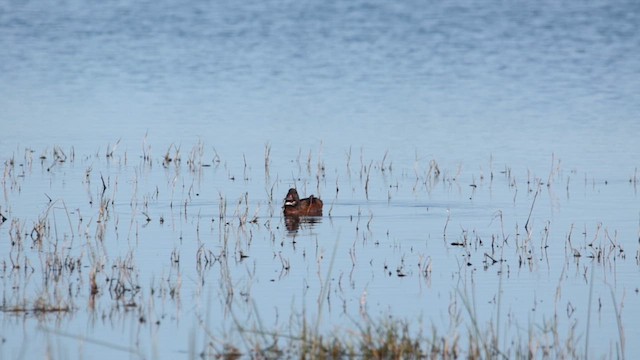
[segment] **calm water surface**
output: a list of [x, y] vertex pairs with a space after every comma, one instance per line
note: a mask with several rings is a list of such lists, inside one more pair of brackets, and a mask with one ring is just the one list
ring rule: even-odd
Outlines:
[[[415, 328], [429, 331], [433, 323], [443, 337], [471, 317], [465, 303], [471, 301], [480, 325], [496, 324], [505, 345], [513, 338], [527, 341], [530, 328], [555, 327], [564, 340], [574, 327], [577, 348], [583, 353], [588, 334], [589, 350], [609, 358], [624, 337], [625, 355], [639, 354], [638, 296], [640, 206], [637, 193], [640, 123], [640, 6], [632, 1], [551, 2], [517, 3], [337, 1], [151, 2], [44, 2], [0, 2], [0, 156], [5, 168], [0, 213], [9, 219], [0, 226], [4, 307], [33, 303], [44, 292], [49, 303], [60, 298], [74, 309], [68, 313], [2, 312], [2, 354], [9, 358], [115, 356], [128, 352], [144, 358], [171, 357], [211, 350], [211, 338], [240, 337], [239, 325], [288, 331], [305, 316], [325, 330], [353, 328], [368, 317], [421, 318]], [[289, 231], [280, 215], [281, 199], [291, 185], [325, 199], [325, 217]], [[56, 255], [81, 265], [55, 275], [45, 270]], [[43, 218], [50, 225], [41, 245], [30, 230]], [[90, 296], [90, 271], [97, 271], [98, 296]], [[11, 245], [17, 234], [26, 234], [22, 251]], [[163, 163], [165, 154], [181, 162]], [[434, 177], [433, 159], [442, 173]], [[66, 162], [55, 162], [62, 150]], [[26, 264], [11, 271], [14, 261]], [[615, 315], [620, 314], [622, 336]]]

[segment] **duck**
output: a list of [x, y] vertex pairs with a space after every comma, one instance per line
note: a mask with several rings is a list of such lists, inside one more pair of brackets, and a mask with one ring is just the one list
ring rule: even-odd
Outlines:
[[294, 188], [290, 188], [284, 200], [283, 212], [285, 216], [322, 216], [322, 210], [323, 204], [322, 200], [311, 194], [308, 198], [300, 199], [297, 190]]

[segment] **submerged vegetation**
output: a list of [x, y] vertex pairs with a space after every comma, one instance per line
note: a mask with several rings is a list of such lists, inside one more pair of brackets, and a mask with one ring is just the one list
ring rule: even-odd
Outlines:
[[[92, 155], [79, 155], [72, 149], [19, 150], [3, 160], [2, 199], [0, 206], [0, 273], [3, 283], [2, 305], [5, 331], [15, 324], [38, 331], [49, 340], [35, 352], [23, 352], [19, 335], [4, 335], [2, 352], [30, 357], [63, 353], [81, 343], [142, 358], [175, 357], [175, 351], [193, 358], [458, 358], [580, 358], [588, 356], [626, 358], [629, 334], [639, 334], [634, 317], [640, 302], [636, 277], [640, 265], [639, 214], [622, 219], [599, 219], [587, 214], [559, 216], [557, 210], [577, 192], [600, 194], [613, 183], [637, 197], [637, 170], [623, 181], [583, 178], [574, 171], [566, 172], [553, 156], [548, 175], [517, 174], [507, 166], [496, 171], [492, 160], [478, 173], [467, 174], [459, 165], [453, 172], [433, 159], [415, 158], [412, 164], [394, 163], [387, 151], [377, 161], [348, 149], [341, 164], [324, 160], [322, 151], [298, 152], [296, 159], [274, 160], [272, 145], [266, 144], [262, 158], [230, 160], [199, 142], [189, 152], [174, 144], [156, 158], [145, 138], [140, 156], [123, 151], [119, 141]], [[324, 195], [325, 218], [286, 224], [281, 215], [282, 198], [289, 186]], [[599, 328], [605, 328], [608, 337], [593, 334]]]

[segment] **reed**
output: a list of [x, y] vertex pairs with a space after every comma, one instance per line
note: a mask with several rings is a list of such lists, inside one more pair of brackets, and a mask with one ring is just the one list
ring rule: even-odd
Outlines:
[[626, 338], [623, 324], [622, 323], [622, 310], [624, 307], [622, 302], [618, 305], [616, 298], [615, 293], [612, 287], [610, 285], [610, 291], [617, 327], [619, 339], [618, 338], [619, 343], [616, 344], [615, 353], [616, 357], [624, 360], [626, 357]]
[[[270, 143], [264, 146], [264, 185], [252, 188], [251, 156], [243, 156], [243, 163], [229, 165], [199, 142], [190, 150], [187, 161], [182, 163], [180, 147], [173, 144], [155, 158], [145, 140], [142, 159], [134, 166], [123, 165], [119, 144], [107, 145], [106, 157], [100, 154], [82, 158], [74, 173], [75, 151], [53, 146], [41, 154], [28, 150], [23, 157], [10, 156], [5, 162], [2, 184], [5, 195], [0, 210], [0, 229], [5, 235], [5, 255], [0, 264], [5, 290], [0, 308], [7, 319], [36, 317], [49, 334], [128, 353], [129, 357], [154, 358], [162, 344], [152, 344], [149, 356], [140, 344], [156, 341], [154, 337], [164, 325], [183, 329], [194, 312], [196, 324], [188, 343], [175, 345], [192, 357], [213, 358], [577, 358], [592, 357], [602, 351], [591, 343], [599, 336], [596, 322], [605, 316], [609, 302], [599, 297], [596, 270], [605, 274], [617, 330], [611, 343], [611, 357], [626, 358], [629, 294], [619, 290], [616, 268], [625, 262], [629, 240], [607, 221], [578, 223], [572, 220], [563, 239], [555, 235], [564, 223], [540, 215], [548, 199], [541, 190], [546, 183], [550, 199], [556, 184], [565, 184], [560, 160], [552, 156], [552, 166], [545, 184], [531, 171], [523, 182], [506, 166], [505, 175], [487, 186], [486, 175], [466, 174], [461, 164], [451, 172], [434, 160], [415, 158], [413, 172], [390, 160], [389, 151], [373, 161], [360, 152], [360, 178], [352, 170], [352, 150], [346, 154], [347, 177], [324, 159], [323, 151], [299, 151], [297, 173], [293, 169], [291, 179], [280, 180]], [[445, 325], [424, 323], [420, 317], [403, 318], [384, 313], [372, 292], [382, 276], [385, 281], [417, 281], [416, 291], [428, 302], [448, 295], [451, 304], [426, 315], [431, 319], [445, 319]], [[331, 191], [335, 183], [335, 196], [320, 225], [311, 225], [292, 234], [282, 227], [280, 190], [291, 182], [302, 190]], [[561, 269], [554, 300], [534, 296], [529, 323], [519, 324], [504, 289], [513, 284], [511, 277], [533, 275], [545, 266], [555, 279], [547, 251], [555, 249]], [[130, 347], [99, 341], [86, 336], [51, 330], [52, 318], [62, 325], [81, 311], [87, 312], [91, 326], [119, 328], [128, 320], [135, 324]], [[258, 298], [279, 286], [278, 282], [302, 282], [302, 297], [314, 294], [299, 312], [296, 298], [289, 309], [276, 306], [270, 318]], [[20, 218], [16, 214], [18, 195], [26, 193], [39, 165], [47, 183], [45, 196], [37, 195], [37, 211]], [[561, 299], [570, 274], [588, 283], [588, 307]], [[490, 187], [505, 186], [507, 208], [475, 207]], [[494, 297], [486, 304], [477, 279], [495, 273], [498, 277]], [[379, 230], [393, 222], [406, 224], [425, 207], [438, 210], [417, 216], [419, 233], [414, 238], [410, 228]], [[80, 185], [80, 198], [61, 199], [56, 181]], [[327, 237], [328, 230], [341, 231], [341, 226], [350, 227], [348, 239]], [[509, 206], [512, 193], [514, 204], [525, 208], [511, 224]], [[461, 178], [471, 178], [473, 202], [468, 200]], [[203, 293], [213, 292], [210, 309], [204, 317]], [[555, 307], [550, 319], [543, 312], [545, 302]], [[410, 210], [409, 220], [395, 214], [395, 209]], [[153, 257], [153, 264], [140, 262], [139, 256]], [[357, 277], [370, 266], [371, 278]], [[234, 177], [243, 165], [243, 182]], [[447, 274], [449, 259], [455, 259], [452, 272]], [[336, 315], [348, 321], [331, 324]], [[151, 174], [159, 176], [159, 183], [150, 183]], [[534, 312], [543, 313], [543, 320], [534, 320]], [[445, 286], [450, 277], [452, 284], [449, 295]], [[98, 161], [107, 162], [110, 169], [101, 168]], [[119, 231], [120, 220], [130, 227]], [[599, 191], [601, 184], [587, 184]], [[383, 259], [368, 256], [384, 253]], [[391, 190], [376, 188], [382, 183]], [[527, 233], [520, 234], [522, 222]], [[493, 163], [489, 167], [493, 182]]]
[[264, 164], [265, 182], [269, 183], [270, 175], [270, 167], [271, 159], [270, 161], [271, 151], [271, 145], [268, 143], [265, 144], [264, 159]]
[[105, 156], [108, 158], [113, 158], [116, 151], [120, 143], [121, 139], [118, 139], [114, 144], [112, 147], [110, 144], [107, 144], [107, 147]]

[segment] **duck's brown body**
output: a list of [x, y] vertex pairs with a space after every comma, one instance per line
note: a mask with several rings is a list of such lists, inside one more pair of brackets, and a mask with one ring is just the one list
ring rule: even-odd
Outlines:
[[300, 199], [297, 190], [291, 187], [288, 192], [287, 196], [285, 197], [283, 209], [285, 216], [322, 216], [322, 211], [323, 203], [321, 199], [317, 198], [312, 195], [308, 198]]

